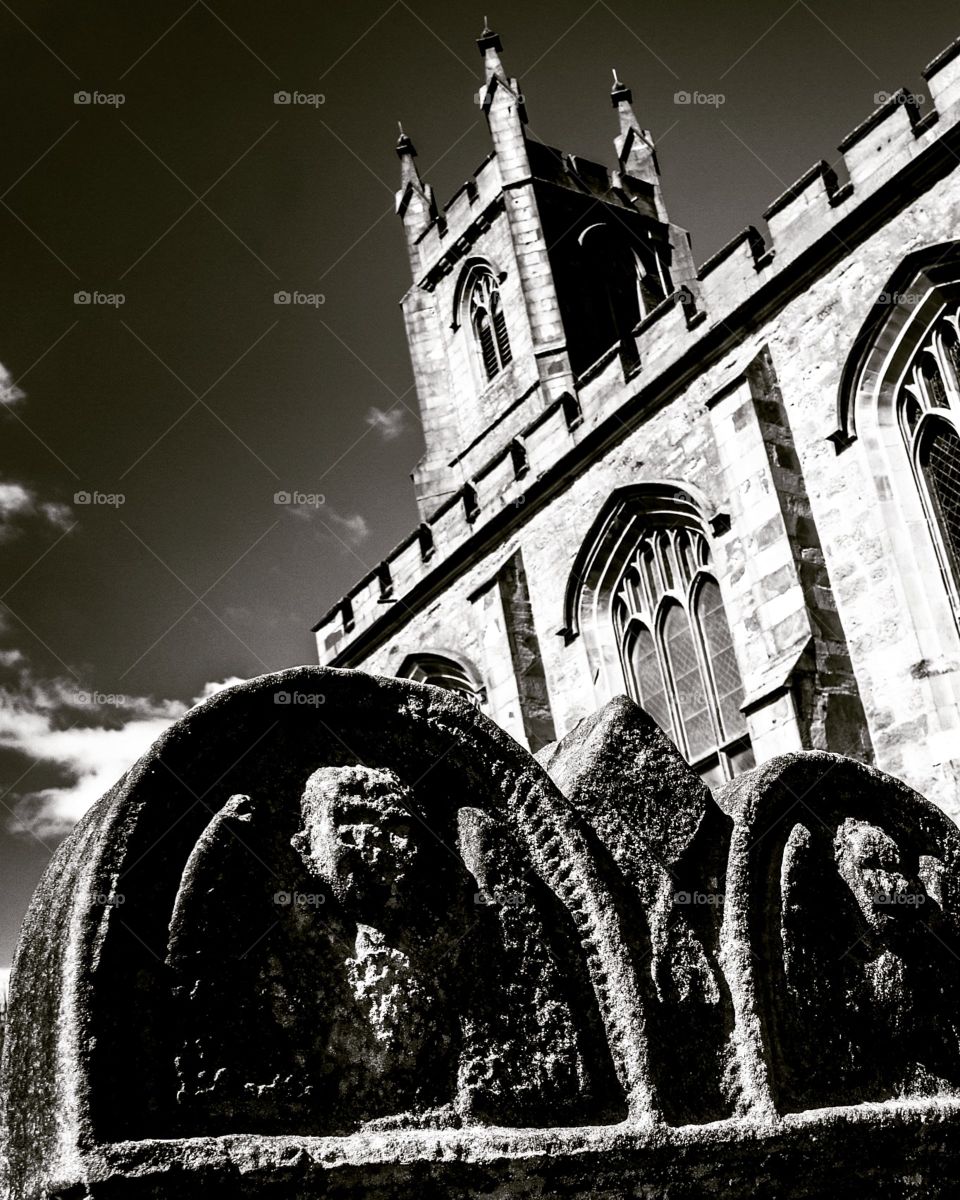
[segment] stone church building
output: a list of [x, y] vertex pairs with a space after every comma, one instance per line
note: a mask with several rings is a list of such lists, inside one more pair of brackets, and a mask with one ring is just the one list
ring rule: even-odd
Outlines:
[[686, 232], [670, 222], [651, 135], [637, 122], [629, 88], [617, 80], [610, 96], [619, 126], [612, 169], [528, 138], [522, 92], [501, 63], [499, 37], [486, 29], [479, 41], [485, 75], [478, 96], [489, 125], [492, 152], [442, 207], [418, 173], [412, 141], [401, 136], [399, 209], [413, 280], [402, 302], [427, 448], [413, 475], [421, 524], [315, 626], [321, 664], [408, 677], [469, 693], [481, 709], [534, 752], [624, 690], [646, 708], [711, 787], [784, 750], [823, 748], [873, 763], [960, 815], [960, 41], [925, 68], [925, 102], [902, 90], [842, 140], [842, 170], [818, 163], [765, 209], [763, 234], [752, 226], [698, 267]]

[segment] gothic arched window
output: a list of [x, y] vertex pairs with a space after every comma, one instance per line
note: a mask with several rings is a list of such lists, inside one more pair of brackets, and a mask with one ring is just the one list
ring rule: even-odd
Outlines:
[[605, 505], [575, 563], [565, 601], [568, 635], [582, 634], [600, 702], [625, 689], [662, 728], [711, 787], [755, 765], [743, 712], [743, 685], [700, 508], [690, 495], [674, 486], [651, 484], [618, 489]]
[[481, 366], [486, 380], [490, 381], [513, 360], [499, 286], [492, 270], [485, 266], [474, 268], [465, 297], [465, 314], [474, 339]]
[[486, 701], [486, 692], [473, 670], [460, 662], [441, 654], [426, 653], [409, 656], [405, 661], [399, 676], [459, 693], [477, 707], [481, 707]]
[[842, 371], [838, 396], [838, 428], [830, 436], [839, 454], [859, 440], [874, 480], [879, 507], [889, 534], [888, 552], [894, 582], [903, 598], [902, 611], [894, 615], [915, 643], [910, 651], [923, 661], [957, 656], [960, 625], [960, 241], [925, 246], [905, 257], [871, 307]]
[[899, 424], [921, 496], [946, 585], [956, 608], [960, 590], [960, 387], [958, 341], [959, 307], [939, 318], [923, 339], [903, 373], [898, 402]]
[[718, 584], [710, 571], [709, 546], [703, 533], [692, 528], [651, 528], [641, 532], [614, 588], [613, 615], [614, 629], [628, 691], [666, 732], [711, 785], [754, 765], [741, 708], [743, 689]]

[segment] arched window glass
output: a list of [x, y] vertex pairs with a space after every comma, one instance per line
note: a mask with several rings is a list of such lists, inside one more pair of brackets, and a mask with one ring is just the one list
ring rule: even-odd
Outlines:
[[960, 361], [956, 323], [957, 315], [957, 311], [945, 313], [928, 331], [905, 368], [898, 398], [899, 425], [914, 474], [944, 579], [956, 614], [960, 618], [960, 390], [958, 376]]
[[491, 308], [497, 351], [502, 366], [510, 362], [512, 357], [507, 330], [506, 319], [502, 307], [501, 295], [498, 288], [491, 297]]
[[674, 588], [675, 583], [673, 565], [673, 549], [672, 540], [665, 530], [658, 535], [657, 541], [658, 559], [661, 565], [664, 587], [669, 590]]
[[744, 732], [745, 722], [742, 713], [743, 689], [735, 656], [731, 632], [723, 606], [719, 588], [714, 580], [708, 578], [701, 587], [696, 603], [697, 613], [716, 690], [720, 723], [725, 737]]
[[665, 732], [675, 737], [669, 704], [654, 637], [650, 630], [641, 625], [636, 625], [627, 635], [625, 649], [635, 696], [640, 704]]
[[661, 512], [640, 528], [633, 548], [625, 559], [615, 588], [611, 619], [629, 692], [674, 742], [711, 787], [754, 765], [743, 713], [743, 687], [719, 587], [712, 573], [709, 545], [701, 529]]
[[926, 483], [931, 507], [937, 522], [945, 553], [955, 575], [960, 558], [960, 436], [953, 424], [940, 418], [928, 418], [917, 440], [918, 463]]
[[688, 585], [692, 580], [695, 569], [689, 535], [686, 530], [680, 530], [676, 539], [676, 550], [684, 583]]
[[488, 268], [474, 268], [472, 281], [465, 297], [466, 309], [483, 372], [487, 381], [492, 380], [513, 359], [499, 287], [492, 271]]
[[703, 757], [716, 741], [709, 714], [703, 675], [699, 661], [688, 615], [679, 605], [671, 605], [664, 620], [662, 633], [666, 659], [673, 682], [680, 725], [688, 758], [694, 762]]

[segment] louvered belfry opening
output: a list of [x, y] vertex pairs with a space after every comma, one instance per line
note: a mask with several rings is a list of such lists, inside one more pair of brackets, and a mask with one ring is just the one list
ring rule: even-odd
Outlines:
[[494, 379], [513, 358], [498, 282], [488, 267], [475, 268], [474, 276], [468, 295], [468, 307], [470, 320], [486, 380]]

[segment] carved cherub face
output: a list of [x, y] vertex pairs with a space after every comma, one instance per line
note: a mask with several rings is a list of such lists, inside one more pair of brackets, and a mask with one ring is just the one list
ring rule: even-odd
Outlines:
[[338, 900], [358, 917], [375, 924], [377, 916], [398, 905], [407, 894], [419, 871], [422, 852], [416, 837], [412, 792], [392, 771], [359, 766], [322, 768], [309, 777], [301, 799], [304, 828], [293, 841], [307, 867], [324, 881]]
[[853, 893], [869, 925], [878, 933], [890, 928], [893, 923], [902, 923], [916, 916], [918, 908], [927, 898], [919, 880], [910, 878], [904, 871], [899, 846], [886, 832], [873, 824], [848, 818], [839, 828], [835, 840], [836, 858], [841, 875]]

